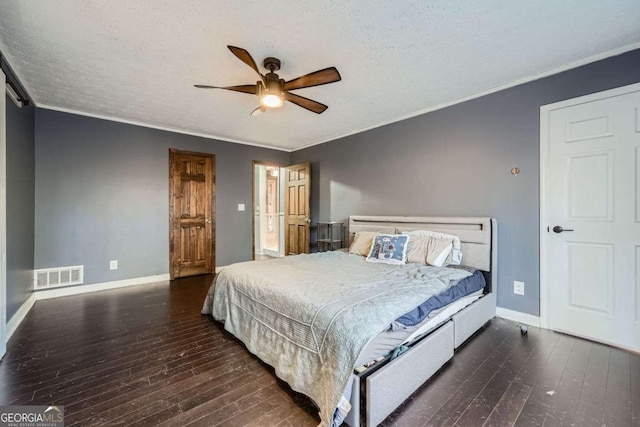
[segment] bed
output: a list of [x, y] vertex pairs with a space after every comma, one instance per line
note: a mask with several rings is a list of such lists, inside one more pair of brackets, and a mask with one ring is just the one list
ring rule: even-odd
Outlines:
[[399, 232], [424, 229], [457, 235], [460, 239], [464, 265], [479, 270], [485, 288], [466, 297], [465, 303], [456, 307], [443, 307], [434, 318], [425, 319], [413, 329], [405, 332], [411, 339], [400, 338], [398, 347], [403, 353], [397, 357], [383, 354], [375, 358], [376, 363], [360, 366], [369, 356], [363, 357], [377, 337], [392, 329], [389, 325], [431, 297], [448, 289], [447, 284], [462, 282], [472, 275], [465, 269], [405, 264], [397, 266], [369, 263], [345, 252], [336, 252], [288, 257], [275, 260], [240, 263], [224, 268], [214, 283], [202, 311], [225, 323], [225, 328], [243, 342], [249, 350], [275, 368], [276, 374], [295, 390], [308, 395], [318, 405], [323, 427], [339, 423], [346, 412], [345, 422], [352, 427], [377, 425], [454, 355], [454, 350], [495, 315], [496, 251], [496, 221], [490, 218], [440, 217], [352, 216], [349, 220], [349, 235], [364, 231], [386, 231], [392, 229]]

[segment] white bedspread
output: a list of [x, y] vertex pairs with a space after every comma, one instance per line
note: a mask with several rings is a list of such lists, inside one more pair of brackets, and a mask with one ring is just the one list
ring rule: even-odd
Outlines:
[[388, 327], [391, 322], [449, 286], [450, 281], [459, 280], [471, 274], [465, 270], [409, 264], [399, 266], [365, 262], [363, 257], [342, 252], [326, 252], [317, 254], [292, 256], [270, 260], [239, 263], [224, 268], [216, 278], [213, 301], [208, 297], [202, 312], [212, 314], [217, 320], [224, 321], [226, 329], [242, 341], [250, 351], [275, 368], [276, 374], [296, 390], [312, 398], [320, 408], [321, 425], [330, 426], [333, 415], [347, 384], [359, 353], [371, 338]]

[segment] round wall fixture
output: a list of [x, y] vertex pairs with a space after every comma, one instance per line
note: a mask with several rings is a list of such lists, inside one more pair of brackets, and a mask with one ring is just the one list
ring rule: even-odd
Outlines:
[[515, 167], [511, 169], [511, 174], [515, 176], [516, 176], [520, 173], [520, 169], [517, 167]]

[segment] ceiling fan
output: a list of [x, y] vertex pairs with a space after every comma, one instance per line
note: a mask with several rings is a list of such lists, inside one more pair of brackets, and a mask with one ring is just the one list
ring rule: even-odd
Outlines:
[[269, 72], [265, 74], [261, 74], [254, 60], [247, 50], [233, 46], [227, 46], [235, 56], [254, 70], [261, 79], [254, 84], [222, 87], [195, 84], [195, 88], [214, 89], [224, 89], [258, 96], [260, 104], [251, 114], [253, 116], [265, 112], [269, 108], [281, 108], [286, 100], [315, 113], [320, 114], [326, 110], [328, 106], [288, 91], [336, 82], [342, 79], [336, 67], [330, 67], [307, 74], [286, 82], [274, 72], [279, 70], [281, 63], [279, 59], [271, 57], [264, 59], [263, 65]]

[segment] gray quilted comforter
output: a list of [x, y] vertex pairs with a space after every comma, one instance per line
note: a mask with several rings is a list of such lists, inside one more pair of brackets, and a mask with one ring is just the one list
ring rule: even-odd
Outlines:
[[319, 407], [322, 426], [330, 426], [336, 408], [344, 391], [358, 355], [370, 339], [388, 327], [392, 321], [448, 287], [449, 283], [471, 275], [466, 270], [410, 264], [400, 266], [366, 262], [363, 257], [342, 252], [326, 252], [317, 254], [292, 256], [270, 260], [239, 263], [226, 267], [220, 272], [204, 305], [203, 312], [223, 322], [226, 329], [242, 341], [250, 351], [275, 368], [276, 374], [294, 389], [312, 398]]

